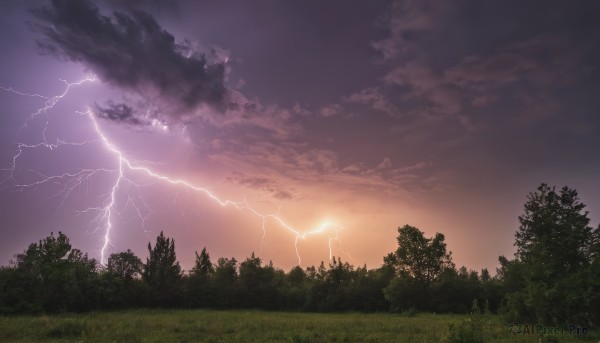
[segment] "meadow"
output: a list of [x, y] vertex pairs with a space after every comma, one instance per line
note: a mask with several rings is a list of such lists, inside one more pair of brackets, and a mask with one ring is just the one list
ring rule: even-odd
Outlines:
[[0, 342], [541, 342], [598, 342], [600, 337], [593, 332], [586, 336], [564, 335], [553, 336], [525, 335], [512, 335], [507, 324], [498, 316], [478, 316], [422, 314], [404, 315], [385, 313], [370, 314], [358, 313], [331, 314], [249, 311], [174, 310], [130, 310], [114, 312], [95, 312], [83, 314], [71, 314], [31, 316], [0, 316]]

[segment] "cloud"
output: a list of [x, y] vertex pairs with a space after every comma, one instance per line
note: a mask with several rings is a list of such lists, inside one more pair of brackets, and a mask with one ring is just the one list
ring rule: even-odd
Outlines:
[[380, 24], [389, 30], [389, 36], [384, 39], [372, 42], [371, 46], [380, 53], [384, 61], [395, 58], [404, 53], [413, 50], [413, 38], [417, 33], [432, 31], [440, 26], [439, 18], [446, 9], [447, 5], [442, 2], [426, 0], [397, 0], [392, 3], [387, 11], [380, 20]]
[[367, 88], [343, 98], [344, 101], [348, 102], [359, 103], [370, 106], [374, 109], [383, 112], [391, 117], [399, 117], [400, 113], [396, 107], [383, 93], [380, 88], [375, 87]]
[[119, 103], [117, 104], [111, 101], [109, 101], [104, 108], [96, 103], [94, 107], [94, 112], [98, 117], [121, 123], [136, 125], [147, 125], [148, 123], [142, 120], [135, 114], [135, 110], [131, 107], [123, 103]]
[[[99, 76], [106, 82], [121, 89], [138, 95], [158, 108], [157, 113], [169, 121], [180, 120], [206, 106], [215, 112], [224, 112], [230, 105], [228, 97], [228, 90], [225, 84], [226, 73], [225, 62], [209, 62], [206, 54], [200, 54], [188, 43], [176, 43], [174, 36], [162, 28], [150, 14], [134, 10], [129, 13], [113, 12], [111, 17], [100, 14], [99, 8], [90, 1], [53, 0], [51, 4], [31, 11], [38, 20], [36, 27], [45, 38], [37, 42], [43, 51], [67, 60], [83, 64]], [[116, 115], [117, 120], [132, 113], [126, 107], [108, 109]]]
[[228, 180], [250, 187], [270, 192], [274, 196], [283, 197], [285, 193], [276, 194], [280, 191], [292, 192], [292, 199], [297, 200], [306, 196], [289, 191], [292, 189], [301, 189], [305, 195], [307, 184], [313, 185], [320, 189], [333, 189], [341, 191], [367, 191], [373, 194], [391, 194], [406, 196], [425, 192], [442, 187], [446, 183], [445, 176], [439, 168], [434, 168], [432, 163], [420, 162], [404, 167], [393, 167], [401, 164], [403, 160], [397, 159], [393, 164], [391, 158], [383, 156], [382, 160], [369, 162], [357, 159], [345, 161], [333, 150], [314, 148], [287, 143], [259, 142], [249, 145], [230, 139], [226, 145], [216, 153], [206, 156], [213, 161], [232, 170], [244, 171], [235, 173]]
[[[464, 56], [455, 63], [445, 67], [437, 67], [426, 59], [413, 59], [396, 66], [382, 78], [383, 85], [379, 87], [381, 93], [398, 94], [399, 106], [408, 106], [406, 113], [411, 113], [426, 120], [445, 115], [449, 119], [454, 118], [461, 126], [469, 131], [477, 130], [482, 127], [478, 114], [488, 110], [495, 105], [510, 104], [514, 107], [510, 117], [515, 118], [526, 116], [540, 119], [557, 111], [558, 107], [551, 93], [562, 87], [571, 86], [583, 78], [591, 70], [583, 64], [581, 53], [564, 37], [547, 35], [510, 42], [497, 46], [494, 50]], [[375, 103], [376, 96], [365, 97], [366, 94], [373, 94], [371, 87], [353, 95], [352, 99]]]
[[227, 178], [228, 181], [236, 183], [240, 185], [259, 190], [269, 193], [275, 198], [281, 200], [289, 200], [294, 199], [293, 190], [285, 187], [281, 182], [267, 177], [261, 176], [247, 176], [242, 173], [236, 172], [232, 176]]
[[236, 134], [251, 138], [247, 135], [253, 136], [260, 132], [261, 139], [270, 138], [280, 140], [284, 140], [297, 135], [303, 131], [303, 127], [299, 123], [297, 119], [306, 115], [297, 112], [295, 108], [288, 108], [282, 107], [276, 104], [262, 104], [259, 99], [249, 99], [239, 92], [231, 89], [230, 94], [236, 106], [231, 106], [229, 110], [216, 117], [211, 113], [207, 111], [202, 111], [198, 113], [196, 117], [216, 128], [243, 128], [243, 130], [236, 130]]
[[392, 165], [392, 160], [388, 157], [384, 157], [383, 161], [379, 164], [377, 166], [378, 169], [383, 169], [390, 168]]
[[456, 87], [443, 78], [445, 77], [430, 67], [419, 61], [410, 61], [404, 65], [394, 69], [384, 77], [384, 82], [388, 85], [405, 87], [405, 91], [402, 94], [401, 99], [405, 101], [416, 99], [426, 100], [426, 106], [422, 106], [430, 113], [437, 114], [457, 114], [461, 109], [461, 95]]
[[343, 109], [342, 106], [336, 103], [319, 108], [318, 113], [319, 115], [325, 117], [332, 117], [338, 115], [341, 111], [342, 113]]

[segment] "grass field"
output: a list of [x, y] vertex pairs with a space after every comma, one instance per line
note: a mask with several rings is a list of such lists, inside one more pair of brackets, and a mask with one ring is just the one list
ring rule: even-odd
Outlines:
[[[423, 314], [408, 316], [389, 314], [363, 314], [359, 313], [327, 314], [244, 311], [172, 310], [134, 310], [115, 312], [97, 312], [85, 314], [67, 314], [63, 315], [0, 317], [0, 342], [440, 342], [462, 338], [464, 342], [469, 342], [469, 334], [481, 335], [479, 342], [540, 342], [541, 335], [511, 335], [508, 325], [496, 316], [480, 316], [475, 327], [467, 316]], [[599, 342], [600, 337], [593, 332], [585, 336], [563, 335], [542, 338], [541, 342]], [[454, 324], [453, 334], [449, 329], [449, 324]]]

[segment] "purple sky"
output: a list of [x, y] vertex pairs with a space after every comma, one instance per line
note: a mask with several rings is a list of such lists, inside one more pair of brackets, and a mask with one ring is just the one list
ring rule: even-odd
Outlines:
[[[176, 240], [178, 257], [185, 269], [191, 266], [194, 251], [206, 246], [211, 256], [244, 258], [254, 252], [285, 270], [298, 263], [297, 252], [304, 267], [328, 259], [330, 252], [356, 265], [380, 266], [382, 257], [396, 248], [397, 226], [416, 225], [428, 235], [443, 232], [456, 264], [495, 270], [498, 255], [512, 255], [514, 235], [526, 195], [541, 183], [577, 188], [595, 227], [600, 220], [600, 69], [600, 4], [595, 1], [456, 1], [451, 3], [432, 1], [158, 1], [11, 1], [0, 4], [0, 87], [0, 169], [0, 264], [51, 232], [64, 231], [76, 247], [99, 259], [109, 230], [105, 254], [131, 249], [144, 259], [147, 245], [162, 230]], [[97, 80], [73, 86], [52, 108], [32, 116], [50, 98], [63, 93], [67, 84], [93, 76]], [[205, 192], [239, 203], [252, 209], [222, 206]], [[174, 186], [157, 175], [188, 182]]]

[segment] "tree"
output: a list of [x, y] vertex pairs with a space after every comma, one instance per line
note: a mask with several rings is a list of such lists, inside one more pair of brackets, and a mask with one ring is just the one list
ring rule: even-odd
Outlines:
[[154, 248], [148, 243], [149, 256], [143, 270], [143, 279], [149, 290], [152, 298], [152, 304], [160, 306], [171, 306], [175, 305], [179, 297], [179, 283], [182, 277], [182, 270], [176, 258], [174, 240], [164, 236], [162, 230], [160, 234], [157, 238]]
[[300, 309], [306, 301], [306, 289], [308, 282], [308, 277], [304, 270], [300, 266], [296, 266], [290, 270], [285, 277], [286, 279], [286, 284], [280, 291], [284, 300], [284, 309], [289, 310]]
[[254, 308], [273, 309], [277, 308], [278, 302], [278, 295], [275, 282], [275, 270], [272, 265], [265, 266], [261, 266], [261, 259], [257, 257], [252, 253], [251, 257], [240, 263], [238, 280], [236, 289], [237, 293], [238, 306], [246, 308]]
[[445, 269], [454, 268], [451, 257], [451, 253], [446, 252], [445, 236], [439, 232], [432, 238], [425, 238], [423, 232], [412, 226], [406, 225], [398, 230], [399, 234], [397, 238], [399, 246], [394, 256], [388, 256], [388, 259], [395, 264], [398, 273], [422, 282], [429, 284], [438, 278]]
[[211, 289], [214, 296], [210, 305], [213, 307], [222, 308], [232, 308], [235, 304], [233, 297], [235, 284], [238, 278], [237, 267], [237, 261], [234, 257], [230, 259], [226, 258], [219, 258], [215, 267], [214, 277], [211, 283]]
[[45, 311], [78, 311], [89, 310], [94, 305], [90, 302], [94, 297], [90, 293], [97, 266], [96, 260], [89, 258], [76, 249], [72, 249], [69, 238], [61, 232], [56, 238], [53, 234], [37, 243], [31, 244], [25, 252], [17, 255], [11, 272], [4, 272], [13, 279], [2, 286], [4, 292], [16, 296], [11, 301], [11, 306], [18, 311], [32, 312]]
[[98, 275], [98, 296], [102, 298], [99, 306], [103, 308], [115, 308], [138, 305], [142, 303], [143, 291], [143, 285], [140, 279], [144, 265], [140, 259], [129, 248], [126, 252], [114, 253], [109, 256], [106, 270], [102, 272]]
[[142, 271], [143, 265], [142, 261], [129, 249], [125, 252], [115, 253], [111, 254], [108, 260], [107, 269], [117, 277], [123, 280], [132, 280], [139, 277]]
[[523, 215], [519, 216], [519, 227], [515, 235], [515, 245], [517, 249], [514, 260], [510, 261], [500, 256], [501, 274], [508, 293], [504, 301], [504, 310], [511, 320], [535, 320], [548, 323], [560, 323], [574, 321], [584, 323], [599, 317], [600, 309], [597, 305], [597, 297], [588, 296], [591, 289], [598, 289], [598, 274], [595, 265], [598, 243], [597, 230], [592, 229], [589, 225], [590, 220], [584, 204], [579, 200], [577, 191], [565, 186], [558, 193], [555, 188], [543, 183], [533, 192], [528, 194]]
[[558, 193], [546, 184], [542, 183], [535, 192], [528, 195], [528, 200], [524, 207], [524, 214], [518, 218], [520, 225], [515, 235], [515, 245], [517, 249], [516, 258], [525, 264], [538, 266], [542, 274], [553, 274], [545, 276], [552, 278], [564, 273], [573, 272], [590, 263], [593, 252], [591, 245], [593, 241], [593, 229], [589, 225], [590, 220], [587, 211], [583, 212], [585, 205], [579, 200], [577, 191], [564, 186]]
[[203, 248], [199, 256], [196, 250], [195, 255], [195, 262], [193, 267], [187, 280], [187, 285], [186, 289], [187, 293], [187, 297], [191, 306], [196, 307], [200, 307], [209, 305], [212, 297], [212, 293], [210, 285], [214, 272], [214, 268], [206, 248]]
[[428, 308], [430, 287], [433, 282], [437, 281], [446, 270], [455, 268], [451, 258], [451, 253], [447, 253], [444, 234], [438, 233], [432, 238], [425, 238], [423, 232], [412, 226], [406, 225], [398, 229], [399, 234], [397, 238], [399, 246], [394, 255], [390, 254], [384, 258], [384, 266], [392, 266], [396, 271], [396, 276], [384, 290], [386, 300], [390, 302], [392, 310], [405, 310], [418, 309], [423, 310]]
[[191, 276], [196, 276], [203, 279], [207, 279], [211, 275], [214, 273], [214, 267], [211, 262], [210, 257], [205, 247], [204, 247], [199, 256], [196, 250], [195, 255], [195, 262], [194, 266], [191, 271]]

